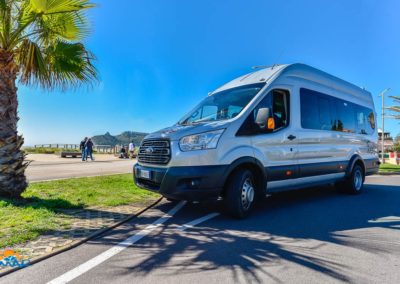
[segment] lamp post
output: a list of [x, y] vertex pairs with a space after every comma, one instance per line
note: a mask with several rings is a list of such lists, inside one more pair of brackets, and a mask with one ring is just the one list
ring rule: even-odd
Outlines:
[[390, 89], [391, 88], [387, 88], [385, 89], [378, 95], [382, 97], [382, 130], [381, 141], [382, 145], [381, 146], [382, 164], [386, 163], [385, 162], [384, 157], [384, 124], [385, 112], [384, 101], [384, 97], [385, 93], [389, 91]]

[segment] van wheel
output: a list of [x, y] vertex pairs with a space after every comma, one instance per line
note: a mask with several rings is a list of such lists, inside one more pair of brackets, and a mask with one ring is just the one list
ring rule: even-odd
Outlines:
[[227, 210], [230, 215], [236, 218], [245, 218], [249, 213], [252, 207], [254, 199], [255, 193], [254, 182], [254, 178], [252, 172], [244, 169], [240, 169], [233, 174], [227, 184], [226, 188], [225, 201], [225, 205]]
[[358, 194], [362, 191], [365, 178], [364, 176], [364, 172], [361, 166], [356, 164], [353, 168], [350, 177], [348, 178], [342, 183], [343, 189], [346, 193], [353, 194]]

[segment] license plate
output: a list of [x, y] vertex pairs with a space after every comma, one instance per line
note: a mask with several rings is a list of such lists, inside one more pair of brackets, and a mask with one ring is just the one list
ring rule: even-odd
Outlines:
[[139, 174], [141, 178], [147, 179], [151, 179], [151, 172], [148, 170], [140, 170], [140, 173]]

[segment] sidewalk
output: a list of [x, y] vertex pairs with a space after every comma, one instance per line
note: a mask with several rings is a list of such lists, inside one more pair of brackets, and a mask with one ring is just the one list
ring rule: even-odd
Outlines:
[[93, 176], [116, 174], [123, 173], [131, 173], [133, 165], [136, 163], [136, 159], [120, 159], [111, 155], [99, 154], [94, 156], [95, 161], [82, 162], [80, 158], [60, 158], [59, 156], [52, 154], [29, 154], [26, 159], [32, 161], [26, 171], [27, 178], [31, 182], [59, 179]]
[[[31, 165], [38, 165], [47, 164], [45, 165], [54, 164], [63, 164], [78, 163], [82, 162], [82, 158], [61, 158], [60, 155], [54, 154], [28, 154], [26, 158], [26, 160], [31, 161]], [[124, 159], [120, 159], [111, 154], [94, 154], [95, 161], [105, 162], [106, 161], [124, 161]]]

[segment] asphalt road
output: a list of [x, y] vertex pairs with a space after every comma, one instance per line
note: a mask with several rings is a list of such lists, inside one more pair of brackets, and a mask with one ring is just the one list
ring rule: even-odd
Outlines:
[[361, 195], [351, 196], [337, 193], [332, 187], [322, 187], [277, 194], [258, 204], [247, 220], [234, 220], [221, 214], [220, 203], [200, 204], [189, 204], [163, 202], [136, 219], [112, 230], [105, 235], [73, 249], [1, 278], [0, 283], [62, 283], [66, 282], [77, 283], [250, 283], [327, 283], [342, 282], [365, 283], [400, 283], [400, 176], [374, 176], [368, 178], [365, 190]]

